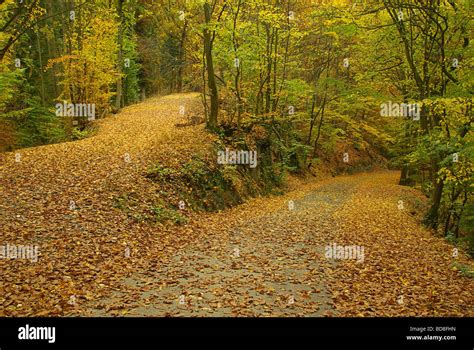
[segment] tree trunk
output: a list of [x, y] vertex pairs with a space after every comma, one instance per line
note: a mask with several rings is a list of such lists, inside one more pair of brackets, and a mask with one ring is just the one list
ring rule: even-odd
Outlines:
[[436, 183], [433, 193], [432, 204], [426, 216], [424, 221], [426, 226], [435, 229], [438, 227], [439, 222], [439, 210], [441, 202], [444, 185], [444, 181], [440, 178]]
[[204, 30], [204, 49], [206, 60], [207, 75], [208, 81], [208, 85], [210, 93], [210, 112], [207, 125], [209, 129], [214, 130], [217, 128], [217, 119], [219, 107], [218, 97], [218, 93], [214, 69], [212, 53], [212, 42], [211, 33], [209, 30], [208, 26], [211, 21], [211, 12], [209, 3], [205, 2], [204, 7], [205, 20], [206, 26]]
[[240, 88], [241, 70], [241, 65], [240, 58], [236, 56], [238, 56], [238, 45], [236, 37], [237, 26], [237, 22], [241, 6], [242, 0], [239, 0], [235, 14], [233, 20], [233, 27], [232, 36], [233, 46], [235, 58], [239, 60], [236, 66], [236, 72], [234, 82], [235, 89], [237, 101], [237, 124], [240, 128], [241, 121], [242, 109], [242, 101]]
[[36, 26], [36, 40], [39, 63], [40, 70], [39, 71], [41, 86], [40, 93], [41, 91], [41, 99], [42, 105], [44, 108], [45, 104], [45, 90], [44, 75], [44, 71], [42, 53], [42, 49], [40, 41], [39, 32], [39, 28], [40, 27]]
[[183, 29], [181, 33], [180, 41], [179, 46], [179, 63], [177, 79], [177, 92], [181, 94], [183, 87], [183, 74], [185, 62], [185, 44], [187, 33], [187, 20], [185, 20], [184, 23]]
[[[118, 55], [118, 70], [121, 75], [123, 71], [122, 67], [124, 63], [123, 60], [123, 4], [124, 0], [117, 0], [117, 10], [120, 20], [119, 30], [118, 35], [118, 48], [119, 46]], [[116, 92], [115, 106], [118, 111], [122, 107], [123, 85], [123, 80], [121, 76], [117, 81]]]
[[403, 165], [401, 170], [401, 174], [399, 182], [399, 185], [408, 186], [409, 186], [412, 184], [410, 180], [409, 179], [409, 168], [407, 165]]

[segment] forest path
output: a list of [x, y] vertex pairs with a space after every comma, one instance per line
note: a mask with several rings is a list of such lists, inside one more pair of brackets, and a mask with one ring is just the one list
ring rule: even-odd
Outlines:
[[[325, 268], [332, 266], [332, 262], [324, 258], [324, 243], [330, 241], [332, 234], [331, 215], [347, 198], [354, 186], [353, 182], [338, 181], [323, 184], [313, 191], [306, 193], [292, 193], [302, 197], [292, 200], [291, 210], [287, 202], [277, 197], [270, 200], [251, 200], [246, 204], [217, 214], [219, 226], [211, 225], [205, 236], [172, 257], [166, 264], [140, 275], [136, 274], [126, 280], [130, 291], [117, 293], [100, 306], [126, 305], [131, 315], [138, 316], [284, 316], [321, 316], [334, 309], [327, 289]], [[105, 315], [104, 309], [94, 315]]]
[[[308, 182], [283, 195], [252, 199], [240, 206], [216, 213], [190, 213], [190, 223], [182, 226], [154, 226], [134, 220], [113, 206], [116, 197], [134, 194], [137, 202], [149, 205], [161, 187], [144, 176], [149, 166], [164, 161], [177, 163], [204, 149], [212, 139], [201, 126], [178, 128], [174, 124], [184, 122], [178, 111], [181, 105], [188, 111], [198, 107], [199, 101], [195, 93], [149, 99], [143, 103], [125, 108], [119, 115], [100, 121], [98, 135], [80, 141], [37, 147], [0, 155], [0, 201], [1, 245], [38, 245], [40, 253], [38, 261], [0, 259], [2, 278], [0, 285], [0, 316], [83, 315], [144, 315], [153, 316], [176, 315], [219, 316], [242, 315], [268, 316], [293, 315], [317, 316], [322, 315], [473, 315], [473, 282], [453, 269], [454, 260], [464, 260], [462, 255], [455, 259], [452, 253], [453, 247], [420, 226], [417, 218], [409, 213], [416, 211], [417, 192], [397, 185], [398, 172], [383, 171]], [[364, 247], [364, 259], [326, 259], [325, 247], [332, 244]], [[407, 203], [402, 211], [397, 206], [400, 198]], [[294, 200], [294, 209], [290, 210], [287, 203]], [[15, 153], [20, 153], [20, 160], [15, 159]]]
[[[283, 196], [252, 199], [243, 205], [218, 213], [206, 215], [200, 219], [206, 222], [207, 232], [200, 233], [201, 238], [179, 251], [164, 264], [158, 264], [145, 272], [131, 274], [125, 281], [127, 287], [96, 304], [91, 315], [178, 316], [329, 316], [473, 315], [473, 281], [453, 269], [453, 262], [463, 257], [453, 258], [453, 247], [420, 226], [413, 212], [412, 204], [419, 200], [416, 192], [397, 185], [399, 172], [379, 171], [348, 176], [342, 176], [308, 184]], [[363, 246], [363, 260], [356, 256], [333, 259], [325, 257], [326, 246]], [[400, 197], [404, 202], [404, 209], [398, 209]], [[290, 210], [288, 202], [293, 201], [294, 209]]]

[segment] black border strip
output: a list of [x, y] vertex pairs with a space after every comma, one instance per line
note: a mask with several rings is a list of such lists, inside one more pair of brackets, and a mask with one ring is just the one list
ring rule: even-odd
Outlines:
[[[67, 348], [80, 345], [90, 347], [99, 344], [103, 344], [124, 346], [128, 343], [136, 345], [144, 345], [164, 337], [175, 337], [175, 338], [208, 336], [212, 337], [225, 336], [237, 337], [246, 336], [259, 336], [274, 337], [289, 336], [301, 338], [312, 337], [331, 342], [357, 345], [400, 345], [411, 348], [445, 348], [454, 349], [459, 348], [474, 349], [474, 318], [135, 318], [131, 317], [117, 318], [70, 318], [0, 318], [0, 350], [38, 348]], [[18, 329], [26, 325], [38, 327], [56, 327], [56, 341], [52, 345], [45, 340], [18, 340]], [[408, 335], [437, 335], [436, 336], [455, 335], [457, 340], [406, 340]], [[432, 331], [418, 332], [410, 331], [410, 327], [433, 327]], [[455, 327], [456, 331], [436, 331], [436, 327]]]

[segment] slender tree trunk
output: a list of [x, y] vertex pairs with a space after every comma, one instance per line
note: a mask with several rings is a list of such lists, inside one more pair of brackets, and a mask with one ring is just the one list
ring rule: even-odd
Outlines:
[[271, 58], [273, 50], [273, 46], [274, 30], [270, 35], [270, 27], [268, 23], [265, 26], [266, 31], [267, 43], [266, 57], [267, 63], [266, 81], [265, 102], [265, 113], [268, 114], [271, 108], [271, 92], [272, 90], [271, 85], [272, 63], [272, 58]]
[[312, 103], [311, 107], [310, 116], [311, 120], [310, 125], [310, 129], [308, 134], [307, 145], [309, 145], [311, 144], [311, 140], [312, 134], [313, 129], [316, 118], [314, 114], [315, 107], [316, 103], [316, 95], [314, 92], [312, 98]]
[[40, 27], [36, 26], [36, 40], [38, 55], [39, 64], [40, 70], [39, 75], [40, 73], [41, 91], [41, 97], [42, 105], [44, 108], [45, 104], [45, 90], [44, 75], [43, 68], [42, 49], [39, 34], [39, 28]]
[[238, 45], [236, 36], [237, 26], [237, 22], [241, 6], [242, 0], [239, 0], [237, 6], [233, 20], [233, 25], [232, 38], [235, 57], [238, 61], [238, 63], [235, 68], [236, 68], [236, 73], [234, 83], [237, 101], [237, 124], [240, 128], [242, 109], [242, 101], [240, 88], [241, 68], [241, 62], [239, 57], [237, 57], [238, 53]]
[[[289, 15], [287, 17], [287, 25], [288, 29], [286, 39], [285, 47], [285, 51], [283, 59], [283, 70], [282, 77], [277, 95], [275, 99], [274, 106], [274, 112], [277, 109], [280, 98], [281, 92], [286, 81], [287, 71], [287, 67], [289, 52], [290, 36], [291, 32], [291, 28]], [[287, 13], [288, 15], [290, 11], [290, 1], [288, 1], [287, 6]], [[312, 110], [314, 113], [314, 104]], [[276, 66], [275, 69], [276, 71]]]
[[[118, 72], [122, 75], [124, 62], [123, 61], [123, 20], [124, 22], [123, 13], [123, 6], [124, 0], [117, 0], [117, 10], [120, 20], [119, 30], [118, 35], [118, 48], [119, 46], [118, 55]], [[123, 91], [123, 78], [121, 77], [117, 80], [116, 93], [115, 106], [117, 110], [122, 107]]]
[[272, 109], [271, 107], [272, 112], [275, 112], [277, 107], [276, 102], [277, 82], [277, 77], [278, 71], [277, 73], [278, 53], [278, 40], [279, 38], [278, 33], [278, 29], [275, 29], [274, 34], [274, 47], [273, 68], [273, 79], [272, 100]]
[[326, 104], [327, 97], [325, 94], [324, 100], [323, 98], [321, 113], [320, 121], [318, 126], [318, 130], [314, 145], [313, 153], [312, 157], [313, 159], [316, 157], [317, 153], [317, 149], [319, 138], [320, 138], [321, 130], [323, 124], [325, 108]]
[[206, 120], [206, 125], [208, 121], [208, 111], [209, 109], [207, 99], [207, 95], [206, 90], [207, 92], [206, 75], [206, 68], [205, 53], [203, 49], [202, 56], [202, 60], [203, 64], [201, 72], [202, 76], [203, 83], [202, 92], [202, 97], [204, 109], [204, 113]]
[[[409, 177], [410, 172], [410, 168], [408, 164], [404, 164], [402, 167], [401, 172], [399, 183], [399, 185], [408, 186], [412, 184], [412, 182]], [[406, 140], [410, 140], [411, 136], [410, 131], [410, 125], [407, 121], [405, 124], [405, 138]]]
[[206, 60], [207, 75], [208, 81], [208, 85], [210, 93], [210, 112], [207, 125], [209, 129], [214, 130], [217, 128], [217, 119], [219, 107], [218, 96], [218, 92], [213, 62], [212, 49], [212, 40], [211, 33], [208, 26], [211, 21], [211, 12], [209, 3], [205, 1], [204, 6], [204, 10], [206, 27], [204, 29], [204, 49]]
[[185, 44], [187, 33], [187, 27], [188, 23], [186, 19], [185, 18], [183, 29], [181, 33], [179, 49], [179, 63], [177, 81], [177, 92], [181, 94], [183, 87], [183, 74], [185, 62]]

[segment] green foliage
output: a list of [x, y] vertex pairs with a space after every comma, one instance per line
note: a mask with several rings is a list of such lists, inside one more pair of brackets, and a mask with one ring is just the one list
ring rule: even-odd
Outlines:
[[138, 39], [135, 31], [136, 19], [134, 6], [137, 6], [132, 0], [131, 2], [127, 2], [124, 11], [124, 27], [123, 50], [123, 58], [129, 60], [129, 65], [127, 68], [124, 64], [123, 72], [124, 76], [124, 100], [126, 105], [135, 103], [139, 101], [140, 83], [139, 75], [141, 67], [139, 63], [138, 42], [137, 44]]
[[127, 214], [130, 217], [139, 222], [162, 223], [168, 222], [179, 225], [187, 223], [188, 219], [175, 208], [166, 205], [162, 203], [155, 204], [148, 208], [144, 208], [142, 204], [135, 193], [131, 192], [115, 197], [113, 206]]
[[[0, 115], [0, 119], [10, 122], [14, 127], [14, 144], [11, 145], [16, 148], [27, 147], [63, 141], [65, 136], [61, 121], [55, 115], [51, 110], [42, 106], [39, 97], [32, 97], [28, 91], [30, 87], [24, 78], [24, 70], [17, 70], [0, 74], [0, 87], [5, 88], [0, 95], [0, 109], [3, 113]], [[13, 109], [10, 107], [21, 103], [21, 109]]]
[[182, 215], [179, 211], [172, 209], [167, 208], [158, 205], [151, 208], [151, 212], [152, 211], [154, 215], [154, 219], [159, 222], [167, 222], [167, 221], [180, 225], [184, 224], [188, 222], [188, 219]]
[[173, 175], [177, 173], [174, 169], [168, 168], [163, 167], [161, 164], [158, 164], [148, 170], [148, 176], [154, 178], [159, 181], [162, 182], [166, 181]]
[[0, 67], [0, 85], [0, 92], [1, 90], [0, 99], [0, 111], [4, 114], [10, 102], [14, 99], [15, 95], [20, 87], [20, 85], [23, 81], [24, 69], [10, 70], [8, 66], [2, 64]]
[[456, 269], [460, 271], [460, 273], [466, 277], [470, 278], [474, 278], [474, 271], [473, 271], [471, 266], [469, 266], [462, 264], [458, 263], [454, 263], [453, 265]]
[[71, 137], [69, 137], [73, 140], [80, 140], [86, 138], [90, 136], [90, 130], [87, 129], [81, 130], [78, 128], [73, 128], [72, 130]]
[[136, 39], [131, 39], [127, 36], [124, 40], [124, 46], [123, 53], [124, 57], [130, 59], [130, 66], [124, 68], [124, 75], [125, 73], [124, 82], [124, 97], [126, 105], [135, 103], [139, 101], [139, 94], [140, 90], [139, 83], [139, 76], [140, 66], [137, 62], [138, 60], [136, 44]]

